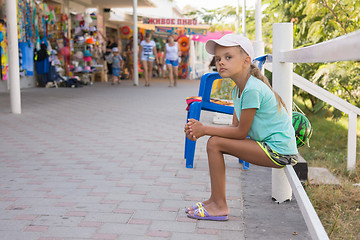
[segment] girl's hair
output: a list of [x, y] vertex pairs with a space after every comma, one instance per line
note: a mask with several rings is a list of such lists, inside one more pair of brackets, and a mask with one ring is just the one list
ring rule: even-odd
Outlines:
[[168, 34], [167, 41], [168, 42], [169, 42], [169, 38], [172, 37], [175, 42], [175, 37], [174, 36], [170, 34], [169, 36]]
[[[259, 68], [253, 63], [251, 63], [250, 68], [250, 73], [251, 75], [265, 83], [271, 90], [273, 92], [278, 103], [278, 110], [282, 109], [281, 108], [281, 105], [287, 110], [286, 106], [279, 94], [275, 92], [270, 84], [270, 83], [266, 76], [264, 76]], [[245, 51], [240, 45], [239, 47], [242, 53], [248, 55]]]
[[278, 103], [278, 107], [279, 111], [281, 109], [281, 105], [284, 106], [284, 107], [286, 110], [287, 111], [285, 104], [279, 94], [274, 91], [269, 82], [269, 81], [266, 76], [264, 76], [259, 68], [253, 63], [250, 66], [250, 73], [251, 75], [265, 83], [271, 90], [275, 95], [276, 99]]

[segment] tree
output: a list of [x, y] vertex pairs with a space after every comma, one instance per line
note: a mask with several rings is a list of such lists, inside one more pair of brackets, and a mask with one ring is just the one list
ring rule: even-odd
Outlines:
[[[354, 31], [360, 29], [360, 2], [351, 0], [308, 0], [304, 1], [298, 0], [267, 0], [263, 2], [268, 5], [264, 12], [265, 16], [263, 20], [264, 24], [264, 34], [268, 40], [272, 38], [272, 24], [275, 22], [293, 22], [294, 26], [294, 48], [302, 47], [329, 40], [334, 38]], [[351, 62], [324, 63], [302, 64], [294, 64], [294, 71], [300, 75], [353, 104], [360, 107], [360, 78], [359, 74], [360, 67], [360, 63], [355, 61]], [[302, 90], [296, 88], [296, 92], [305, 99], [310, 99], [312, 105], [307, 107], [313, 112], [317, 112], [330, 107]], [[271, 44], [267, 43], [266, 48], [271, 51]], [[335, 110], [334, 116], [340, 115]]]

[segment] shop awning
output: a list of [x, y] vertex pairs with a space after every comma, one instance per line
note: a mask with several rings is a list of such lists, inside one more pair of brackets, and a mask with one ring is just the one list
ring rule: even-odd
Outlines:
[[155, 28], [156, 26], [161, 27], [169, 27], [186, 28], [199, 29], [203, 29], [208, 30], [210, 27], [210, 25], [170, 25], [162, 25], [150, 24], [138, 23], [138, 28], [140, 28], [148, 30], [155, 30]]
[[208, 33], [204, 36], [198, 35], [192, 37], [192, 40], [195, 41], [201, 42], [205, 43], [206, 42], [210, 39], [218, 39], [225, 35], [225, 34], [229, 34], [233, 32], [231, 31], [227, 31], [221, 32], [223, 31], [217, 31], [215, 32], [206, 32]]
[[[133, 0], [92, 0], [92, 5], [96, 5], [102, 8], [128, 8], [133, 6]], [[156, 7], [156, 5], [150, 0], [137, 0], [137, 6], [140, 7]]]

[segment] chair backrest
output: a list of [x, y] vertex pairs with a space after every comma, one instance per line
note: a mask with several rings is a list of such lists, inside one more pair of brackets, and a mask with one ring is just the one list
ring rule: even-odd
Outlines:
[[199, 92], [198, 96], [201, 96], [203, 101], [210, 101], [210, 95], [212, 87], [214, 80], [223, 78], [216, 72], [211, 72], [213, 73], [207, 73], [202, 76], [200, 83]]

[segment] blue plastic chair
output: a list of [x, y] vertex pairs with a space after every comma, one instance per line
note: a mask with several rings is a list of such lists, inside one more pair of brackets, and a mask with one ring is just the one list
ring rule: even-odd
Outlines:
[[[203, 99], [200, 101], [195, 101], [190, 104], [189, 109], [187, 116], [187, 120], [192, 119], [200, 120], [200, 115], [202, 110], [227, 114], [233, 115], [234, 110], [233, 106], [222, 105], [211, 102], [210, 99], [211, 92], [214, 80], [223, 78], [216, 72], [204, 74], [201, 79], [200, 84], [198, 96]], [[194, 157], [195, 153], [196, 141], [189, 140], [186, 136], [185, 139], [185, 148], [184, 157], [186, 160], [186, 168], [193, 168]], [[265, 55], [254, 59], [258, 62], [258, 66], [261, 70], [263, 65], [266, 61], [271, 61], [271, 55]], [[239, 163], [243, 163], [243, 169], [249, 169], [249, 163], [240, 159], [239, 158]]]

